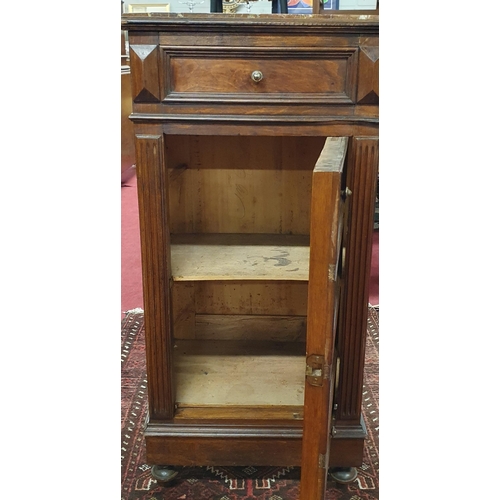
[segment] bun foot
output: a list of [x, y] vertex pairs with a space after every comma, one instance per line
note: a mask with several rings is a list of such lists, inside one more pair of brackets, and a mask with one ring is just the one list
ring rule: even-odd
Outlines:
[[357, 469], [354, 467], [335, 467], [330, 470], [330, 474], [336, 482], [343, 484], [347, 484], [352, 482], [356, 479], [357, 475]]
[[165, 484], [171, 482], [178, 474], [178, 472], [173, 470], [169, 466], [161, 465], [154, 465], [151, 469], [151, 474], [154, 479], [159, 483]]

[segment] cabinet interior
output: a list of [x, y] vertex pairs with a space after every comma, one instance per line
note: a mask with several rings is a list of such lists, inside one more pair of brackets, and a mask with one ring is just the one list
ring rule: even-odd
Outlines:
[[324, 137], [190, 136], [165, 136], [165, 155], [169, 178], [169, 222], [171, 243], [172, 303], [174, 350], [174, 374], [178, 416], [208, 416], [218, 407], [241, 417], [251, 416], [274, 409], [281, 418], [301, 418], [303, 411], [308, 278], [309, 268], [309, 237], [312, 173], [325, 141]]

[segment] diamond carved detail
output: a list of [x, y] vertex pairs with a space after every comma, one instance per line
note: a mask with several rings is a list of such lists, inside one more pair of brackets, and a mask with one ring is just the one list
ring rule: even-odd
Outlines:
[[160, 98], [160, 87], [158, 75], [158, 45], [130, 45], [130, 61], [131, 65], [134, 69], [132, 76], [132, 93], [134, 102], [159, 102]]
[[360, 48], [359, 57], [358, 87], [357, 100], [358, 104], [378, 104], [379, 100], [379, 46], [364, 46]]

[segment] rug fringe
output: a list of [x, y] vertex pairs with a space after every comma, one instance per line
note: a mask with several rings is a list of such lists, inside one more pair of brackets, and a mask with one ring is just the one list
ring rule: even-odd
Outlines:
[[144, 313], [144, 310], [141, 308], [135, 308], [124, 312], [124, 314], [135, 314]]

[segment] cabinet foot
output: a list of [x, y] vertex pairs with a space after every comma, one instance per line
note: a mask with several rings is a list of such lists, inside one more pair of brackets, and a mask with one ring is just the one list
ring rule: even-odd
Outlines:
[[330, 469], [330, 473], [334, 480], [339, 483], [346, 484], [351, 482], [355, 480], [357, 476], [357, 469], [354, 467], [335, 467]]
[[159, 483], [168, 483], [172, 481], [179, 473], [168, 466], [164, 465], [154, 465], [151, 469], [151, 474], [154, 479]]

